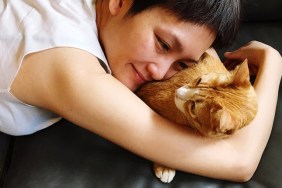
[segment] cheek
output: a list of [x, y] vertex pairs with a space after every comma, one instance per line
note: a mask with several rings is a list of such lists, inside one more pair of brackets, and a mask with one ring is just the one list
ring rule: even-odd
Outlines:
[[163, 79], [166, 80], [170, 78], [175, 75], [175, 74], [179, 72], [179, 70], [177, 70], [174, 68], [174, 64], [172, 64], [172, 65], [169, 69], [165, 75]]
[[134, 42], [130, 44], [130, 48], [128, 50], [129, 55], [133, 58], [137, 58], [141, 59], [138, 61], [149, 61], [154, 57], [153, 54], [155, 51], [154, 45], [154, 41], [148, 36], [143, 36], [145, 37], [140, 37], [140, 38], [135, 40]]

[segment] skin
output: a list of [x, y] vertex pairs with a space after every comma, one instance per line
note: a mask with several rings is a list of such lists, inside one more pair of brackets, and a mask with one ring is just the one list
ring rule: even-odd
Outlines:
[[[119, 4], [110, 4], [109, 12], [99, 12], [100, 8], [97, 8], [98, 19], [97, 19], [100, 36], [100, 40], [104, 47], [113, 75], [130, 89], [134, 90], [147, 81], [167, 79], [180, 70], [183, 65], [189, 66], [192, 63], [194, 63], [199, 59], [203, 52], [207, 50], [215, 39], [214, 33], [206, 26], [199, 26], [189, 23], [180, 22], [168, 12], [162, 9], [158, 8], [141, 13], [133, 17], [124, 17], [130, 7], [130, 1], [125, 1], [124, 5], [119, 8]], [[97, 7], [109, 5], [103, 1], [97, 1]], [[121, 43], [125, 47], [121, 49]]]
[[[209, 29], [204, 27], [195, 27], [188, 23], [182, 23], [170, 17], [162, 18], [153, 16], [148, 20], [149, 15], [164, 14], [160, 9], [154, 9], [149, 12], [124, 20], [123, 16], [128, 9], [131, 1], [123, 0], [110, 0], [108, 1], [98, 1], [97, 8], [99, 6], [97, 22], [102, 44], [105, 50], [115, 77], [106, 73], [100, 65], [96, 57], [82, 50], [70, 48], [55, 48], [31, 54], [26, 57], [20, 70], [12, 86], [11, 91], [16, 97], [26, 103], [48, 109], [58, 114], [81, 127], [93, 132], [145, 158], [170, 167], [187, 172], [215, 178], [236, 181], [246, 181], [251, 178], [257, 167], [270, 135], [274, 117], [279, 85], [282, 73], [281, 56], [275, 49], [259, 42], [254, 41], [235, 51], [224, 54], [229, 60], [248, 58], [250, 64], [258, 69], [257, 78], [254, 85], [259, 99], [259, 111], [253, 122], [228, 139], [221, 140], [203, 139], [181, 126], [171, 123], [154, 112], [131, 91], [147, 80], [154, 79], [165, 79], [174, 74], [179, 67], [176, 62], [184, 60], [186, 65], [197, 59], [204, 51], [208, 49], [214, 38]], [[169, 33], [177, 35], [182, 40], [183, 51], [160, 52], [154, 35], [156, 30], [161, 27], [165, 28]], [[144, 28], [135, 29], [137, 21], [144, 23]], [[205, 42], [196, 37], [198, 33], [210, 42]], [[162, 26], [158, 24], [160, 18], [164, 21]], [[167, 27], [173, 24], [176, 28]], [[198, 39], [194, 42], [193, 35]], [[163, 40], [168, 40], [165, 35]], [[120, 45], [126, 45], [123, 49]], [[197, 48], [192, 50], [191, 46]]]

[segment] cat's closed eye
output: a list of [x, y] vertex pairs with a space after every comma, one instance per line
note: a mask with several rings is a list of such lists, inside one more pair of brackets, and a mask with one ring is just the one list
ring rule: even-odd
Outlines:
[[197, 80], [196, 85], [198, 86], [201, 82], [202, 81], [201, 77]]
[[196, 102], [195, 101], [191, 101], [190, 106], [190, 111], [191, 115], [195, 117], [196, 115], [195, 111], [196, 107]]

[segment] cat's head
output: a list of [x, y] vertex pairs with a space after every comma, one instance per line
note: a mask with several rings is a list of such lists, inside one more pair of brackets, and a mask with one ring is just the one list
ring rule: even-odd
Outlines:
[[256, 115], [257, 109], [257, 99], [256, 94], [249, 80], [249, 72], [247, 63], [246, 59], [242, 64], [237, 66], [233, 71], [227, 72], [229, 74], [210, 72], [212, 73], [205, 74], [176, 90], [175, 101], [176, 105], [179, 110], [184, 113], [190, 125], [197, 130], [204, 136], [217, 138], [226, 137], [233, 134], [237, 130], [250, 123]]

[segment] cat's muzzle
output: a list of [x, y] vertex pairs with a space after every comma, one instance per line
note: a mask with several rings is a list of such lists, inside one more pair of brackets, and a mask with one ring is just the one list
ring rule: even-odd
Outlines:
[[199, 93], [199, 89], [195, 88], [190, 88], [190, 87], [186, 85], [186, 86], [181, 87], [176, 90], [176, 98], [177, 98], [185, 102], [186, 101], [190, 100], [191, 99], [197, 94]]
[[195, 88], [190, 88], [190, 87], [186, 85], [186, 86], [181, 87], [176, 90], [175, 95], [175, 103], [178, 109], [184, 113], [185, 113], [184, 104], [189, 100], [193, 99], [195, 95], [199, 93], [199, 89]]

